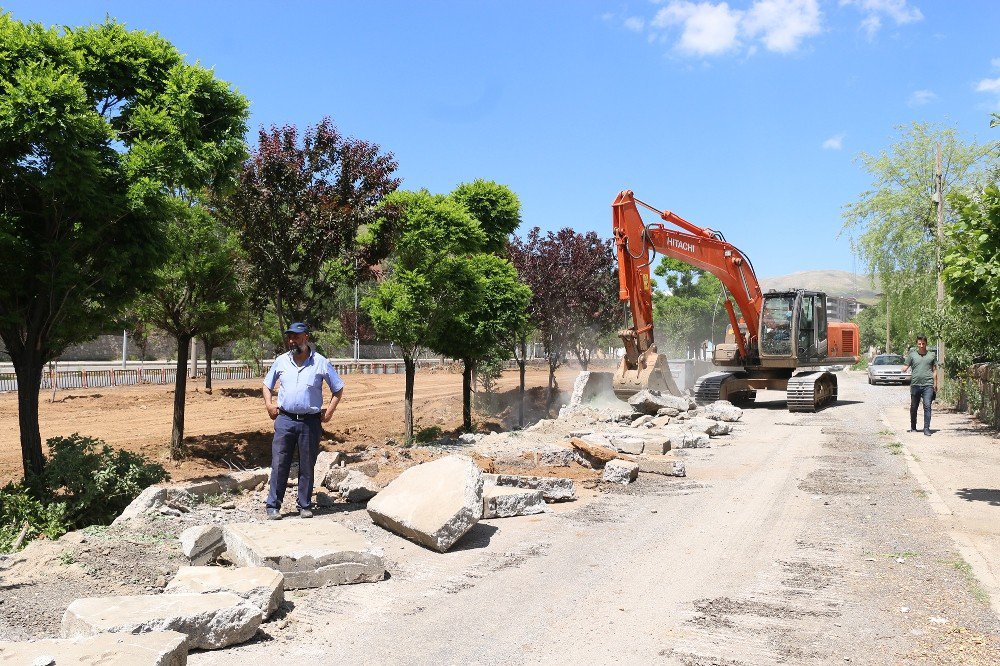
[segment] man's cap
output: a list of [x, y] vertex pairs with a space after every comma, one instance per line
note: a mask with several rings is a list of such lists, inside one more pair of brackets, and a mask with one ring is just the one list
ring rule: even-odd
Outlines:
[[289, 325], [285, 332], [288, 333], [294, 333], [299, 334], [308, 333], [309, 330], [306, 324], [301, 322], [296, 322]]

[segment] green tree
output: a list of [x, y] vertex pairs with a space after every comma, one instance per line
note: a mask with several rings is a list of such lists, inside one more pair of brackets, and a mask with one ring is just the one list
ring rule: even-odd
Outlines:
[[653, 302], [655, 326], [664, 352], [686, 356], [691, 355], [696, 356], [704, 340], [718, 341], [724, 336], [728, 319], [721, 305], [722, 283], [708, 272], [669, 257], [664, 257], [654, 270], [654, 274], [663, 279], [666, 291], [654, 290]]
[[361, 302], [361, 306], [368, 315], [377, 334], [399, 347], [405, 366], [404, 419], [406, 442], [413, 442], [413, 393], [417, 360], [422, 349], [430, 346], [461, 313], [468, 309], [469, 285], [475, 283], [475, 276], [471, 275], [466, 257], [482, 248], [487, 238], [480, 226], [463, 205], [453, 199], [422, 190], [418, 192], [398, 191], [385, 198], [384, 213], [367, 231], [363, 243], [384, 242], [388, 239], [393, 251], [386, 265], [385, 276]]
[[478, 179], [469, 183], [460, 184], [451, 194], [453, 198], [462, 203], [480, 224], [487, 238], [483, 251], [503, 256], [509, 237], [521, 224], [519, 197], [509, 188], [489, 180]]
[[203, 66], [187, 63], [174, 46], [155, 34], [129, 30], [111, 20], [99, 25], [73, 29], [46, 28], [38, 23], [22, 24], [4, 13], [0, 18], [0, 256], [7, 270], [0, 288], [0, 334], [17, 372], [21, 448], [25, 475], [40, 474], [44, 465], [38, 423], [38, 394], [43, 366], [70, 344], [89, 339], [110, 323], [145, 285], [162, 256], [163, 238], [159, 225], [170, 211], [169, 199], [175, 188], [197, 188], [220, 181], [244, 160], [247, 101]]
[[[990, 155], [996, 155], [997, 144], [963, 143], [954, 129], [915, 122], [910, 127], [899, 127], [900, 137], [888, 149], [877, 154], [861, 153], [858, 159], [872, 178], [872, 186], [860, 194], [857, 201], [844, 205], [844, 230], [852, 233], [852, 245], [872, 277], [882, 285], [891, 327], [911, 340], [920, 322], [936, 321], [935, 329], [925, 332], [938, 337], [942, 333], [936, 300], [937, 253], [946, 249], [937, 235], [935, 152], [940, 145], [942, 157], [942, 188], [946, 192], [971, 188], [983, 178], [985, 162]], [[944, 206], [946, 222], [955, 219], [952, 206]], [[885, 347], [891, 351], [893, 332]]]
[[196, 203], [190, 204], [179, 198], [174, 200], [175, 212], [166, 226], [168, 258], [156, 274], [154, 283], [139, 299], [137, 307], [143, 319], [174, 336], [177, 342], [177, 356], [172, 433], [170, 445], [171, 457], [177, 460], [182, 454], [187, 373], [186, 369], [191, 340], [198, 335], [215, 332], [241, 316], [238, 309], [243, 301], [235, 267], [239, 264], [239, 246], [232, 234], [218, 223], [206, 209]]

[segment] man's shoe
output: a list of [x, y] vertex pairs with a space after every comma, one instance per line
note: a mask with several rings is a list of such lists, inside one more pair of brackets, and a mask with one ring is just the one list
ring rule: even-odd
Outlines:
[[281, 520], [282, 516], [279, 510], [272, 508], [268, 508], [266, 511], [266, 515], [268, 520]]
[[931, 436], [931, 432], [929, 428], [925, 428], [922, 433], [926, 436]]
[[308, 519], [313, 517], [313, 513], [310, 509], [304, 508], [299, 508], [299, 517], [303, 519]]
[[907, 432], [915, 432], [917, 431], [915, 427], [912, 427], [908, 429]]

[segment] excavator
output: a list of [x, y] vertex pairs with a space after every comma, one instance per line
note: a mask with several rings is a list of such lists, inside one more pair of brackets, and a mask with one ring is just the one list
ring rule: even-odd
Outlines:
[[[837, 377], [822, 366], [858, 363], [859, 331], [857, 324], [827, 321], [826, 293], [801, 289], [763, 293], [750, 260], [718, 231], [698, 226], [669, 211], [662, 211], [636, 198], [631, 190], [620, 191], [613, 204], [613, 228], [619, 265], [620, 300], [628, 302], [633, 325], [619, 333], [624, 345], [624, 355], [613, 380], [613, 391], [623, 401], [644, 388], [679, 394], [664, 356], [658, 353], [653, 337], [651, 265], [656, 253], [671, 257], [711, 273], [721, 281], [726, 296], [724, 304], [730, 323], [726, 342], [715, 345], [711, 362], [721, 370], [697, 378], [694, 388], [695, 399], [700, 405], [722, 399], [743, 405], [753, 404], [758, 390], [785, 390], [789, 412], [813, 412], [837, 400]], [[644, 224], [638, 205], [654, 213], [677, 230], [660, 223]]]

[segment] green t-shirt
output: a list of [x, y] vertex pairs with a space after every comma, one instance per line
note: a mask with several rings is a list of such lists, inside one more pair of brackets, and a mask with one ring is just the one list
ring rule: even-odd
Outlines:
[[936, 352], [929, 350], [923, 356], [917, 350], [912, 350], [905, 356], [905, 364], [910, 367], [911, 375], [911, 385], [918, 386], [934, 386], [934, 371], [936, 364]]

